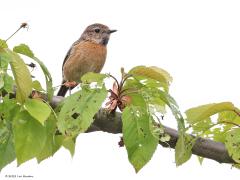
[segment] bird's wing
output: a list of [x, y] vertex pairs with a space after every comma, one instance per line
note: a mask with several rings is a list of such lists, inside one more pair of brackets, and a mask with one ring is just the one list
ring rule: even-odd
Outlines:
[[73, 47], [79, 43], [81, 39], [78, 39], [78, 40], [74, 42], [68, 51], [64, 59], [62, 66], [62, 71], [64, 66], [64, 65], [69, 58], [72, 53], [73, 49]]

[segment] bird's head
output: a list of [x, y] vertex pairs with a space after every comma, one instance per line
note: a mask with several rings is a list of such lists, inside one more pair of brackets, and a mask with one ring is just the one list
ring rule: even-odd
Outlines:
[[110, 30], [108, 26], [102, 24], [96, 23], [95, 24], [89, 25], [85, 30], [81, 36], [81, 40], [89, 41], [92, 42], [106, 46], [109, 40], [110, 36], [110, 34], [115, 32], [118, 30]]

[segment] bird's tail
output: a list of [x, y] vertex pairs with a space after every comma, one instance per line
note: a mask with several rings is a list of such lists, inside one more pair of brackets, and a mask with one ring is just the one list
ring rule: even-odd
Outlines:
[[57, 96], [61, 96], [64, 97], [65, 96], [67, 92], [70, 88], [64, 85], [62, 85], [66, 82], [64, 81], [62, 81], [62, 84], [59, 90], [57, 94]]

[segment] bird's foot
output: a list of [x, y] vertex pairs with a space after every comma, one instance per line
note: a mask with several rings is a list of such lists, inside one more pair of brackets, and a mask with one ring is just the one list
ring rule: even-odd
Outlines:
[[69, 87], [73, 87], [77, 86], [78, 83], [74, 81], [69, 82], [69, 81], [66, 82], [62, 85], [66, 85], [64, 86], [71, 88]]

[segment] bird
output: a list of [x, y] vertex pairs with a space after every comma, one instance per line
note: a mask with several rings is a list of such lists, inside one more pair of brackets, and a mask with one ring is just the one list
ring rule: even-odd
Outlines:
[[102, 69], [105, 63], [107, 54], [107, 45], [111, 34], [118, 30], [111, 30], [108, 26], [98, 23], [87, 26], [78, 40], [74, 42], [68, 51], [64, 59], [62, 66], [62, 73], [63, 79], [59, 90], [56, 96], [65, 96], [68, 90], [70, 90], [77, 86], [81, 81], [81, 77], [86, 73], [90, 72], [99, 73]]

